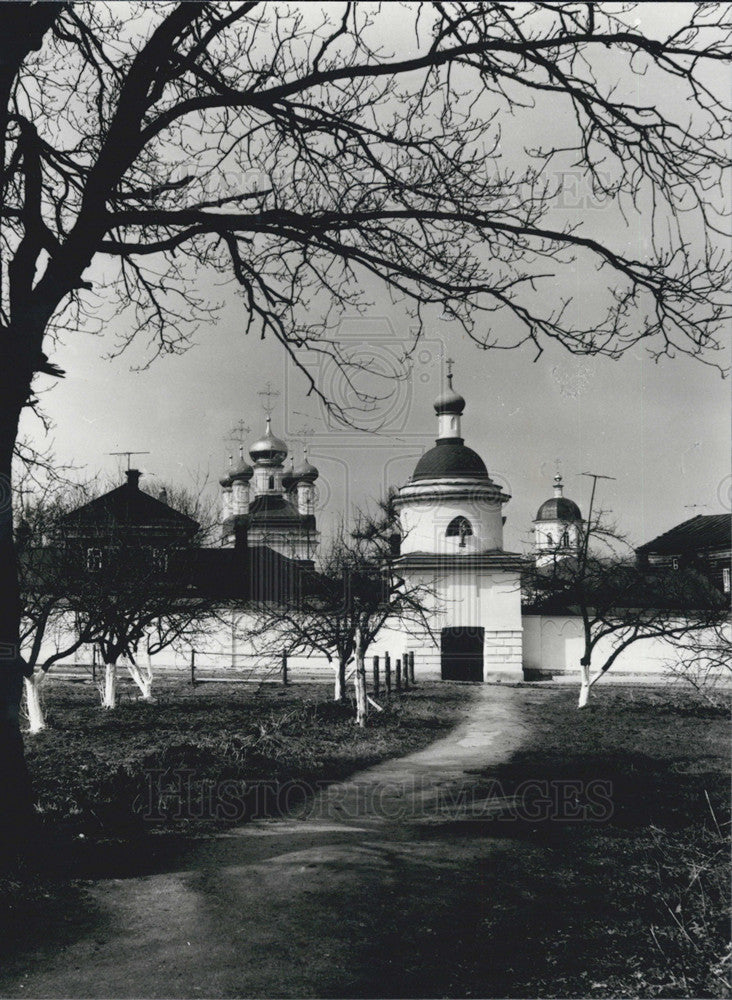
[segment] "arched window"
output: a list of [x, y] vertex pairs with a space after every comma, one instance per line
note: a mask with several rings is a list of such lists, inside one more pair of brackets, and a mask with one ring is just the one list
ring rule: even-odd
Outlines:
[[553, 545], [553, 537], [551, 533], [547, 533], [546, 537], [546, 541], [549, 546]]
[[561, 541], [561, 546], [564, 548], [568, 548], [570, 544], [569, 538], [569, 534], [567, 530], [565, 530], [562, 536]]
[[465, 537], [473, 535], [472, 527], [469, 521], [463, 516], [457, 516], [448, 525], [446, 532], [447, 537], [460, 537], [460, 547], [465, 547]]
[[274, 476], [269, 476], [269, 489], [272, 490], [275, 488], [275, 483]]

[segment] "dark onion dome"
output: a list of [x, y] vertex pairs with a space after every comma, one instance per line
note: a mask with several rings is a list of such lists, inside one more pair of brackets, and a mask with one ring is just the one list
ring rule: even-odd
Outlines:
[[232, 485], [231, 475], [232, 471], [232, 465], [233, 461], [232, 456], [229, 456], [229, 468], [219, 481], [221, 487], [225, 488], [230, 488]]
[[439, 439], [437, 444], [420, 457], [410, 481], [443, 478], [461, 478], [480, 479], [491, 483], [487, 469], [483, 461], [477, 453], [463, 444], [462, 439], [456, 438]]
[[255, 463], [260, 462], [276, 465], [280, 465], [287, 456], [288, 450], [284, 441], [277, 437], [272, 433], [270, 424], [271, 422], [269, 416], [266, 422], [266, 431], [264, 436], [250, 447], [249, 453], [251, 458]]
[[452, 382], [453, 375], [450, 372], [447, 377], [448, 383], [448, 388], [436, 398], [433, 405], [437, 414], [454, 414], [459, 415], [463, 413], [465, 406], [465, 399], [453, 389]]
[[295, 487], [297, 481], [294, 468], [294, 457], [291, 461], [289, 470], [283, 475], [282, 484], [285, 491], [289, 491], [294, 485]]
[[294, 470], [294, 475], [297, 481], [307, 482], [312, 484], [316, 481], [319, 475], [319, 470], [308, 461], [307, 449], [305, 449], [303, 459]]
[[536, 521], [582, 521], [582, 516], [578, 505], [571, 500], [562, 496], [551, 498], [543, 503], [537, 512]]
[[243, 448], [240, 448], [239, 460], [234, 468], [229, 472], [229, 478], [232, 483], [235, 481], [249, 481], [253, 475], [253, 468], [245, 461], [243, 453]]

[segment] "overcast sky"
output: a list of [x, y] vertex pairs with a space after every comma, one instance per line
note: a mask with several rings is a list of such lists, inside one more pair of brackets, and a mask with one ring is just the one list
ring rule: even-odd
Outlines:
[[[552, 478], [559, 467], [569, 496], [586, 512], [591, 482], [580, 474], [595, 471], [616, 478], [600, 485], [600, 501], [636, 545], [693, 515], [730, 509], [730, 439], [729, 384], [714, 370], [683, 357], [654, 364], [640, 347], [619, 360], [575, 357], [558, 348], [549, 348], [535, 364], [531, 349], [484, 352], [436, 314], [428, 316], [427, 331], [407, 370], [398, 361], [410, 339], [408, 321], [376, 284], [368, 291], [374, 304], [367, 316], [346, 318], [339, 333], [351, 352], [384, 373], [400, 370], [404, 378], [368, 384], [384, 397], [372, 413], [359, 419], [378, 434], [334, 426], [315, 397], [306, 398], [306, 383], [276, 343], [243, 336], [244, 318], [234, 291], [212, 285], [210, 294], [225, 301], [217, 320], [199, 331], [196, 344], [185, 356], [160, 358], [145, 372], [130, 370], [144, 358], [134, 351], [114, 361], [103, 360], [117, 332], [111, 327], [102, 338], [75, 334], [49, 353], [69, 374], [42, 395], [43, 408], [56, 426], [48, 439], [58, 461], [77, 465], [79, 479], [98, 475], [119, 479], [126, 462], [108, 454], [125, 449], [149, 451], [132, 462], [146, 474], [142, 485], [154, 493], [163, 482], [189, 485], [208, 477], [215, 483], [224, 470], [228, 453], [237, 449], [230, 432], [240, 420], [250, 428], [245, 440], [253, 442], [265, 426], [262, 391], [268, 381], [279, 395], [273, 398], [273, 430], [285, 437], [298, 460], [307, 437], [312, 461], [320, 468], [320, 525], [326, 529], [354, 505], [363, 506], [381, 494], [386, 486], [404, 484], [422, 451], [432, 445], [437, 425], [431, 404], [440, 387], [446, 356], [455, 358], [455, 386], [467, 399], [463, 428], [465, 441], [483, 457], [490, 473], [513, 497], [507, 508], [505, 548], [519, 551], [526, 546], [537, 507], [552, 493]], [[594, 203], [575, 175], [568, 174], [556, 215], [601, 231], [631, 256], [643, 257], [648, 238], [640, 219], [625, 223], [612, 206]], [[502, 148], [509, 161], [555, 125], [550, 116], [533, 114], [502, 123]], [[563, 290], [575, 297], [575, 318], [593, 315], [590, 276], [569, 265], [562, 274]], [[317, 376], [324, 391], [343, 404], [351, 398], [340, 374], [326, 365]], [[644, 16], [660, 22], [680, 5], [644, 5]], [[23, 428], [38, 441], [43, 439], [37, 422], [27, 417]]]

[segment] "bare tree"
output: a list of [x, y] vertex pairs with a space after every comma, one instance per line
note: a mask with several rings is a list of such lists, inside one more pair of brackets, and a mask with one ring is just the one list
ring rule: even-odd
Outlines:
[[[730, 60], [728, 12], [717, 5], [694, 5], [689, 21], [656, 37], [644, 34], [628, 9], [595, 4], [434, 3], [400, 7], [398, 31], [390, 5], [285, 6], [275, 3], [86, 4], [20, 2], [0, 6], [0, 79], [2, 298], [0, 305], [0, 478], [9, 486], [18, 423], [36, 375], [62, 375], [47, 355], [57, 338], [102, 325], [118, 307], [119, 350], [141, 335], [149, 339], [150, 354], [186, 349], [196, 323], [211, 316], [214, 305], [196, 285], [201, 271], [222, 274], [239, 288], [247, 327], [275, 337], [294, 358], [304, 346], [345, 362], [335, 332], [342, 310], [364, 307], [369, 276], [412, 309], [417, 337], [426, 311], [437, 306], [483, 348], [559, 342], [573, 352], [617, 356], [640, 341], [656, 355], [686, 353], [713, 364], [724, 314], [725, 264], [719, 249], [722, 172], [727, 162], [727, 86], [713, 68]], [[24, 771], [17, 722], [23, 664], [18, 652], [18, 593], [9, 504], [0, 511], [0, 641], [4, 653], [1, 698], [3, 776]], [[642, 217], [650, 240], [642, 255], [626, 253], [624, 233], [614, 243], [611, 227], [568, 223], [553, 211], [566, 168], [577, 171], [593, 196], [607, 198], [621, 217]], [[505, 116], [527, 116], [537, 127], [549, 105], [562, 134], [503, 158]], [[555, 277], [576, 263], [597, 274], [597, 315], [574, 309]], [[664, 97], [655, 104], [646, 97], [650, 85]]]
[[395, 521], [391, 503], [388, 499], [380, 505], [377, 515], [358, 514], [353, 531], [349, 532], [341, 525], [318, 562], [318, 573], [302, 589], [299, 601], [292, 607], [280, 607], [270, 604], [254, 609], [251, 639], [288, 652], [319, 651], [335, 662], [334, 700], [341, 701], [345, 698], [348, 665], [354, 662], [354, 682], [358, 725], [365, 726], [368, 710], [366, 688], [365, 655], [385, 625], [394, 624], [403, 629], [416, 625], [429, 631], [430, 612], [434, 605], [434, 593], [423, 584], [410, 584], [394, 570], [394, 549], [392, 541]]
[[581, 679], [578, 708], [587, 706], [592, 687], [611, 669], [620, 655], [637, 642], [646, 639], [664, 640], [674, 649], [707, 641], [710, 632], [721, 628], [727, 619], [727, 608], [721, 596], [703, 575], [691, 570], [664, 570], [653, 572], [638, 565], [632, 548], [625, 538], [606, 523], [602, 514], [590, 515], [584, 527], [580, 550], [574, 555], [559, 553], [548, 563], [532, 567], [525, 576], [525, 603], [533, 612], [574, 614], [581, 618], [583, 633], [583, 652], [579, 663]]
[[24, 502], [19, 512], [17, 534], [21, 606], [20, 643], [29, 674], [24, 678], [25, 700], [30, 733], [34, 734], [46, 728], [41, 698], [41, 688], [52, 666], [57, 662], [70, 656], [95, 637], [88, 623], [83, 627], [71, 628], [68, 599], [68, 552], [62, 547], [49, 544], [49, 540], [58, 534], [61, 520], [69, 511], [71, 505], [78, 502], [82, 493], [77, 491], [72, 501], [67, 491], [60, 491], [52, 484], [47, 484], [42, 493], [36, 493]]

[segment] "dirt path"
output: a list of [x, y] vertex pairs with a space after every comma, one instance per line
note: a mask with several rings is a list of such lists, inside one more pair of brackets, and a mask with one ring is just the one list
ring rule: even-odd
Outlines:
[[[490, 916], [490, 881], [510, 853], [514, 862], [527, 845], [484, 835], [475, 830], [475, 814], [486, 815], [476, 776], [480, 770], [506, 760], [522, 743], [523, 690], [490, 686], [479, 688], [469, 718], [452, 733], [426, 749], [357, 774], [351, 781], [318, 793], [299, 814], [284, 819], [252, 822], [197, 847], [180, 870], [140, 877], [101, 880], [88, 885], [67, 944], [54, 948], [44, 945], [0, 976], [2, 996], [56, 997], [449, 996], [482, 945], [476, 922]], [[497, 952], [495, 994], [500, 995], [501, 976], [510, 974], [510, 963]], [[520, 935], [520, 928], [505, 927], [501, 933]], [[468, 792], [468, 805], [458, 794]]]

